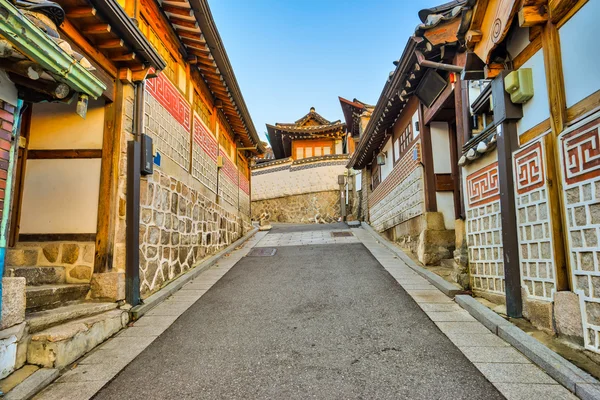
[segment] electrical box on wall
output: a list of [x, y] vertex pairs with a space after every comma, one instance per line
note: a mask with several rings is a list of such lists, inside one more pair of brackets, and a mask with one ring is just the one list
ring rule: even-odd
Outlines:
[[153, 142], [151, 137], [145, 134], [141, 134], [141, 169], [140, 173], [143, 175], [149, 175], [153, 174], [154, 157], [153, 150]]
[[218, 168], [222, 168], [224, 165], [224, 161], [223, 156], [218, 156], [217, 159], [217, 166]]
[[532, 69], [528, 68], [522, 68], [507, 75], [504, 80], [505, 86], [505, 90], [510, 94], [511, 102], [517, 104], [523, 104], [530, 100], [534, 96]]

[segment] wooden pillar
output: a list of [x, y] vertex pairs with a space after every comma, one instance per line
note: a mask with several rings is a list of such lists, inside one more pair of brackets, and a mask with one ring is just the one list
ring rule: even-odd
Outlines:
[[420, 102], [419, 107], [419, 128], [421, 137], [422, 155], [422, 161], [424, 169], [424, 181], [425, 203], [425, 212], [436, 212], [437, 210], [436, 192], [435, 183], [435, 174], [433, 161], [432, 144], [431, 140], [430, 127], [424, 123], [425, 119], [424, 114], [424, 107]]
[[[465, 143], [470, 140], [471, 135], [468, 88], [468, 82], [458, 79], [455, 85], [454, 96], [455, 94], [455, 112], [456, 120], [455, 143], [457, 154], [458, 155], [462, 154], [462, 149]], [[458, 167], [458, 174], [460, 194], [460, 216], [462, 219], [466, 219], [465, 203], [464, 194], [462, 190], [462, 180], [463, 168]]]
[[124, 111], [123, 92], [123, 85], [117, 78], [116, 83], [115, 101], [106, 105], [104, 111], [104, 126], [102, 150], [100, 183], [96, 237], [94, 272], [99, 273], [106, 272], [112, 269], [115, 231], [118, 209], [117, 205], [118, 193], [119, 167], [122, 120]]
[[564, 256], [568, 253], [568, 241], [565, 230], [567, 224], [564, 204], [560, 162], [559, 145], [557, 137], [565, 129], [567, 112], [560, 40], [556, 25], [549, 21], [543, 26], [541, 36], [549, 104], [550, 108], [550, 124], [552, 131], [544, 140], [546, 155], [548, 182], [548, 193], [550, 208], [550, 215], [552, 222], [553, 254], [556, 267], [556, 278], [557, 290], [568, 290], [572, 285], [569, 264], [569, 257]]
[[515, 195], [513, 172], [512, 153], [517, 149], [519, 145], [516, 121], [522, 117], [522, 106], [511, 103], [509, 96], [504, 89], [504, 78], [509, 71], [504, 71], [492, 81], [492, 93], [494, 108], [494, 122], [498, 128], [497, 148], [498, 154], [498, 175], [500, 190], [500, 198], [504, 269], [507, 316], [514, 318], [522, 318], [522, 305], [520, 267], [516, 212]]

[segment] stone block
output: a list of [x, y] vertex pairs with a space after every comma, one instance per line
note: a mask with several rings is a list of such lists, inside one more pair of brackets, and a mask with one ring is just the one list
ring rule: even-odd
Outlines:
[[583, 343], [583, 332], [581, 310], [579, 300], [579, 296], [575, 293], [567, 291], [557, 292], [554, 295], [554, 319], [557, 333], [570, 339], [575, 339], [578, 343]]
[[15, 336], [11, 336], [4, 339], [0, 339], [0, 379], [4, 378], [11, 374], [15, 369], [16, 362], [17, 346], [17, 340]]
[[79, 256], [79, 245], [72, 243], [62, 244], [62, 249], [61, 262], [68, 264], [74, 264], [78, 260]]
[[0, 326], [2, 330], [23, 322], [25, 318], [26, 298], [25, 285], [26, 287], [26, 279], [22, 277], [4, 277], [2, 280], [2, 318]]
[[420, 233], [417, 251], [417, 256], [420, 262], [426, 265], [434, 265], [438, 263], [443, 259], [447, 259], [452, 257], [455, 246], [455, 235], [454, 230], [433, 230], [427, 229]]
[[528, 298], [526, 290], [522, 289], [523, 309], [523, 316], [527, 319], [537, 328], [551, 335], [555, 334], [553, 319], [553, 306], [552, 302]]
[[47, 284], [65, 283], [65, 269], [61, 266], [41, 266], [37, 267], [33, 266], [25, 266], [21, 267], [7, 267], [7, 275], [13, 277], [22, 277], [26, 279], [26, 285], [35, 286]]
[[27, 355], [28, 363], [48, 368], [63, 368], [94, 348], [105, 340], [125, 327], [128, 321], [128, 314], [120, 310], [113, 310], [97, 315], [77, 320], [42, 331], [32, 335]]
[[443, 213], [439, 212], [425, 212], [424, 216], [426, 224], [426, 229], [433, 230], [437, 230], [442, 231], [446, 229], [444, 219]]
[[46, 260], [50, 263], [54, 263], [58, 260], [59, 248], [59, 244], [57, 243], [50, 243], [45, 245], [44, 245], [42, 249], [42, 252]]
[[59, 376], [59, 369], [49, 369], [43, 368], [41, 369], [37, 369], [22, 382], [18, 385], [3, 398], [6, 400], [15, 400], [28, 399], [32, 397], [51, 383]]
[[38, 249], [18, 248], [16, 249], [8, 249], [6, 253], [6, 266], [33, 266], [37, 265], [38, 261]]
[[90, 282], [92, 275], [93, 271], [93, 267], [90, 265], [77, 265], [73, 266], [67, 266], [66, 279], [66, 283], [86, 283]]
[[95, 253], [95, 244], [88, 244], [84, 246], [83, 253], [83, 262], [92, 264], [94, 263]]
[[90, 282], [91, 288], [92, 298], [99, 299], [104, 299], [112, 301], [117, 301], [125, 299], [125, 272], [107, 272], [105, 273], [99, 273], [93, 274]]

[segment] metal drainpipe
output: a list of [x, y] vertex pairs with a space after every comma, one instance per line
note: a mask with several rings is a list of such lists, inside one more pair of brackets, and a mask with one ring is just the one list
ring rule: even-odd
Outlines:
[[18, 100], [14, 114], [14, 118], [12, 136], [12, 143], [7, 172], [7, 178], [4, 201], [2, 219], [0, 225], [0, 322], [2, 318], [1, 311], [2, 307], [2, 283], [1, 279], [4, 275], [4, 272], [8, 233], [11, 210], [14, 176], [16, 172], [15, 167], [18, 155], [19, 139], [20, 134], [19, 130], [21, 119], [21, 113], [23, 106], [23, 100]]
[[144, 130], [145, 82], [141, 81], [136, 84], [135, 91], [135, 101], [133, 121], [133, 130], [134, 140], [128, 142], [127, 153], [127, 189], [126, 212], [126, 300], [131, 306], [135, 306], [140, 303], [139, 252], [140, 197], [141, 165], [141, 136]]

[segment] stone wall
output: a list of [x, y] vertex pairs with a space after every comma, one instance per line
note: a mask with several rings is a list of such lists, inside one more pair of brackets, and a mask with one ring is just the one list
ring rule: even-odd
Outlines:
[[258, 165], [252, 169], [252, 201], [278, 198], [302, 194], [339, 190], [338, 176], [344, 174], [348, 155], [331, 155], [305, 159], [294, 161], [290, 159], [280, 160]]
[[340, 216], [340, 197], [339, 190], [313, 193], [301, 194], [270, 199], [259, 200], [252, 202], [252, 211], [253, 219], [257, 220], [262, 213], [266, 212], [270, 213], [272, 222], [291, 223], [315, 223], [315, 217], [319, 216], [326, 222], [332, 222], [337, 221]]
[[600, 269], [600, 164], [598, 160], [600, 156], [600, 113], [596, 113], [565, 130], [559, 137], [559, 150], [563, 175], [564, 200], [567, 226], [568, 246], [573, 286], [573, 291], [579, 295], [583, 323], [585, 348], [600, 353], [600, 277], [598, 273]]
[[243, 235], [250, 227], [248, 218], [243, 219], [237, 212], [227, 209], [181, 181], [156, 169], [153, 175], [142, 181], [141, 190], [140, 243], [140, 284], [142, 297], [146, 297], [163, 286], [164, 284], [192, 268], [204, 258], [225, 248]]
[[11, 277], [25, 277], [28, 283], [35, 285], [61, 283], [90, 283], [94, 268], [94, 262], [95, 242], [18, 242], [15, 247], [7, 249], [6, 268], [5, 275]]
[[[382, 232], [424, 213], [423, 170], [419, 163], [420, 157], [414, 158], [412, 148], [398, 162], [388, 176], [373, 191], [369, 198], [370, 218], [371, 225], [378, 231]], [[419, 142], [413, 147], [419, 149]]]

